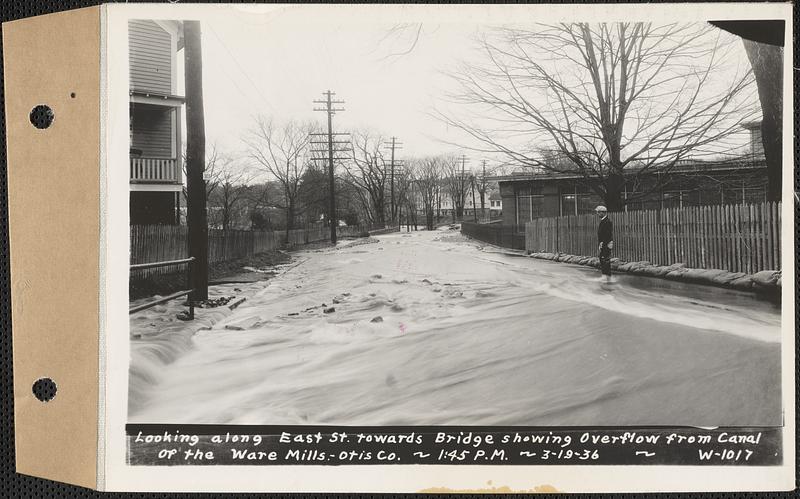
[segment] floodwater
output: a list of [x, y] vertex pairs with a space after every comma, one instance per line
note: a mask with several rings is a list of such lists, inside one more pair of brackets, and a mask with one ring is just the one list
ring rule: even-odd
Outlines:
[[[780, 309], [740, 292], [621, 275], [611, 288], [600, 284], [595, 270], [511, 255], [463, 238], [456, 231], [444, 231], [385, 234], [372, 244], [353, 244], [299, 254], [301, 263], [282, 272], [228, 317], [189, 338], [180, 334], [140, 343], [132, 350], [130, 422], [176, 423], [390, 425], [627, 425], [764, 426], [781, 424], [780, 363]], [[171, 362], [154, 362], [168, 349]]]

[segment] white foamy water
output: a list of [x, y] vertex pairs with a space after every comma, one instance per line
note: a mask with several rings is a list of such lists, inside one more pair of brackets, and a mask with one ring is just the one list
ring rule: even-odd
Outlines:
[[[611, 291], [601, 288], [594, 270], [504, 254], [463, 239], [454, 232], [439, 231], [379, 236], [377, 243], [305, 253], [303, 263], [270, 280], [268, 286], [210, 329], [193, 335], [160, 336], [136, 345], [131, 375], [138, 388], [129, 408], [131, 422], [270, 424], [432, 425], [437, 424], [514, 425], [780, 425], [780, 311], [737, 292], [623, 276]], [[182, 352], [166, 363], [156, 360], [177, 348]]]

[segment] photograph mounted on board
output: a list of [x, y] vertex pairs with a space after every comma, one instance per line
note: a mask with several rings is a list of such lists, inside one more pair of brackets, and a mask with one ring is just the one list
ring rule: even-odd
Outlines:
[[618, 427], [636, 426], [779, 427], [783, 425], [781, 374], [781, 197], [783, 170], [783, 21], [545, 22], [464, 18], [446, 23], [440, 14], [418, 22], [396, 22], [372, 8], [353, 15], [354, 6], [333, 10], [324, 19], [306, 15], [306, 6], [264, 11], [221, 8], [197, 20], [139, 18], [128, 20], [130, 156], [130, 346], [128, 422], [135, 424]]

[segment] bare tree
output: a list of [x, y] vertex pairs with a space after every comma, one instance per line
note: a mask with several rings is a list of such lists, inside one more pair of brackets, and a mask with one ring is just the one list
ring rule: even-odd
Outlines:
[[[203, 175], [205, 181], [206, 199], [207, 203], [211, 195], [218, 185], [220, 173], [232, 159], [230, 156], [220, 152], [217, 147], [216, 142], [206, 151], [205, 158], [205, 163]], [[182, 154], [183, 160], [181, 163], [184, 179], [187, 173], [186, 162], [186, 153], [184, 149]], [[187, 195], [186, 186], [184, 184], [182, 191], [185, 199]]]
[[495, 172], [495, 168], [486, 169], [486, 160], [482, 160], [482, 168], [473, 171], [474, 184], [475, 188], [479, 194], [480, 198], [481, 216], [485, 217], [485, 208], [486, 194], [490, 186], [490, 182], [487, 175]]
[[239, 165], [234, 162], [226, 162], [223, 167], [218, 169], [217, 184], [209, 199], [209, 219], [218, 221], [222, 229], [226, 232], [232, 228], [233, 220], [238, 208], [250, 195], [249, 185], [255, 177], [254, 173], [248, 170], [245, 166]]
[[312, 163], [305, 169], [299, 185], [297, 201], [295, 209], [295, 214], [302, 217], [306, 224], [318, 221], [326, 217], [329, 209], [328, 204], [327, 194], [329, 182], [328, 174], [326, 165]]
[[[735, 148], [735, 142], [725, 140], [740, 130], [740, 123], [754, 116], [752, 74], [750, 68], [737, 65], [736, 39], [706, 24], [679, 24], [622, 23], [537, 25], [530, 29], [506, 27], [495, 29], [478, 41], [486, 60], [484, 64], [465, 64], [453, 75], [463, 90], [453, 99], [485, 117], [481, 123], [439, 112], [438, 116], [463, 130], [480, 144], [475, 150], [501, 154], [517, 164], [539, 170], [574, 173], [583, 176], [611, 210], [619, 210], [625, 202], [622, 195], [626, 179], [657, 171], [668, 172], [681, 160], [702, 155], [717, 155]], [[543, 148], [555, 151], [568, 160], [566, 169], [546, 161], [535, 152]]]
[[416, 225], [416, 217], [417, 207], [415, 197], [412, 191], [412, 177], [410, 171], [404, 167], [403, 169], [395, 170], [395, 196], [396, 204], [401, 210], [405, 207], [406, 220], [410, 223]]
[[[376, 49], [388, 49], [390, 52], [381, 57], [380, 60], [385, 60], [396, 57], [401, 57], [409, 54], [413, 52], [420, 40], [424, 27], [423, 23], [400, 23], [392, 26], [376, 41], [375, 45]], [[398, 44], [402, 48], [394, 48]]]
[[387, 186], [390, 179], [390, 167], [387, 163], [382, 151], [384, 141], [381, 136], [364, 130], [351, 132], [352, 150], [352, 161], [345, 164], [346, 175], [349, 182], [358, 187], [362, 192], [363, 200], [370, 216], [370, 223], [384, 226], [386, 220]]
[[408, 164], [407, 171], [409, 182], [409, 191], [413, 191], [413, 195], [419, 196], [425, 216], [426, 227], [429, 231], [434, 229], [434, 218], [438, 189], [443, 176], [444, 166], [445, 161], [443, 157], [437, 156], [431, 156], [423, 158], [411, 160]]
[[282, 207], [286, 213], [286, 225], [287, 237], [289, 231], [294, 228], [294, 221], [296, 213], [298, 192], [302, 177], [310, 163], [310, 153], [309, 149], [310, 135], [316, 128], [312, 123], [303, 123], [291, 121], [279, 126], [270, 119], [258, 117], [254, 127], [245, 139], [250, 157], [263, 169], [276, 179], [281, 186], [284, 197], [284, 202]]
[[444, 156], [438, 158], [442, 174], [444, 189], [449, 196], [453, 204], [453, 211], [452, 216], [453, 222], [463, 217], [463, 212], [468, 191], [470, 187], [470, 173], [465, 168], [465, 157], [460, 158], [453, 156]]
[[269, 214], [270, 208], [276, 208], [273, 203], [275, 199], [283, 199], [282, 188], [274, 181], [255, 181], [246, 186], [246, 193], [243, 199], [250, 223], [250, 228], [261, 230], [271, 229], [273, 225], [273, 221]]

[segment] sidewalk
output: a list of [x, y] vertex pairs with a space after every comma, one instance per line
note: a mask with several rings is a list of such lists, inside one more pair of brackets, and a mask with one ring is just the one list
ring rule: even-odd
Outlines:
[[[611, 262], [612, 271], [620, 272], [679, 281], [710, 285], [762, 294], [779, 296], [782, 283], [781, 270], [765, 270], [752, 274], [748, 274], [718, 269], [702, 269], [688, 268], [684, 263], [677, 263], [667, 266], [655, 265], [647, 261], [627, 262], [612, 257]], [[534, 258], [599, 268], [599, 258], [558, 253], [537, 252], [528, 254]]]

